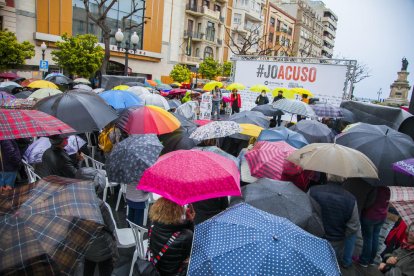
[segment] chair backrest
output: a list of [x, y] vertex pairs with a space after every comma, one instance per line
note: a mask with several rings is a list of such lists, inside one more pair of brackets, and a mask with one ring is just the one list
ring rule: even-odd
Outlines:
[[118, 228], [112, 212], [112, 210], [110, 206], [107, 202], [103, 202], [107, 208], [109, 213], [110, 213], [111, 218], [116, 230], [118, 230]]
[[22, 163], [24, 164], [25, 170], [28, 176], [29, 183], [31, 183], [36, 182], [36, 181], [41, 179], [41, 177], [35, 173], [34, 169], [31, 165], [26, 162], [26, 160], [22, 159]]
[[95, 170], [96, 169], [104, 170], [104, 166], [106, 165], [98, 161], [87, 155], [83, 154], [84, 159], [85, 161], [85, 165], [88, 167], [92, 166]]
[[148, 233], [148, 229], [147, 229], [136, 224], [132, 222], [127, 219], [127, 221], [129, 224], [133, 232], [135, 238], [136, 244], [136, 248], [141, 259], [145, 259], [146, 249], [144, 243], [144, 234], [147, 233]]

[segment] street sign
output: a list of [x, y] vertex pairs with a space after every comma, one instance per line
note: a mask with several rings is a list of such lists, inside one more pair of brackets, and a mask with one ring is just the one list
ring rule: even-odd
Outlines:
[[47, 72], [49, 70], [48, 67], [48, 61], [44, 60], [40, 60], [39, 70], [42, 71]]

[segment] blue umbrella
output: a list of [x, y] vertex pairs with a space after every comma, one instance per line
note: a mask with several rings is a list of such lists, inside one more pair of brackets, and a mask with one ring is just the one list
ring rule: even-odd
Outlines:
[[229, 208], [218, 215], [196, 226], [195, 231], [188, 275], [309, 275], [330, 275], [341, 275], [336, 259], [334, 251], [327, 241], [313, 236], [292, 223], [288, 220], [257, 209], [245, 203], [241, 203]]
[[301, 148], [306, 145], [309, 144], [303, 135], [289, 129], [285, 127], [278, 127], [270, 129], [264, 130], [263, 129], [258, 138], [258, 141], [270, 141], [268, 142], [284, 141], [288, 143], [290, 145], [296, 148]]
[[143, 100], [139, 98], [139, 97], [128, 91], [116, 90], [109, 90], [99, 94], [100, 97], [104, 99], [107, 103], [116, 109], [127, 108], [133, 106], [143, 106], [144, 104]]

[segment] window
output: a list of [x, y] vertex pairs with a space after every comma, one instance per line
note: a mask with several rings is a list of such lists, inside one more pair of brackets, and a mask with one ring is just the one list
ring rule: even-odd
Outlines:
[[200, 57], [200, 49], [198, 48], [196, 48], [195, 53], [195, 57]]
[[210, 1], [208, 0], [203, 0], [203, 6], [207, 6], [207, 8], [210, 8]]
[[292, 33], [292, 28], [290, 26], [288, 29], [288, 35], [291, 35]]
[[0, 16], [0, 30], [3, 30], [3, 16]]
[[214, 58], [213, 51], [214, 50], [210, 47], [205, 47], [204, 54], [204, 59], [205, 59], [209, 57]]
[[288, 39], [286, 39], [285, 44], [286, 47], [289, 47], [290, 45], [290, 40]]
[[272, 33], [269, 33], [268, 41], [273, 43], [274, 33], [270, 32]]
[[270, 23], [271, 27], [275, 27], [275, 18], [271, 17], [270, 19]]
[[277, 24], [276, 31], [280, 31], [280, 27], [281, 23], [278, 19], [277, 22]]
[[278, 35], [276, 35], [276, 44], [280, 44], [279, 43], [280, 36]]
[[216, 5], [215, 3], [214, 7], [214, 11], [217, 11], [221, 13], [221, 6], [220, 5]]
[[233, 23], [236, 24], [241, 24], [241, 14], [235, 13], [233, 17]]
[[215, 37], [215, 28], [214, 23], [213, 23], [209, 21], [208, 21], [207, 25], [206, 34], [206, 39], [212, 41], [214, 41]]

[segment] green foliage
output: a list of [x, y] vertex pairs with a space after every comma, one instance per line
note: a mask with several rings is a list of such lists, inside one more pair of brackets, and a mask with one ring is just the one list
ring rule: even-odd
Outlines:
[[26, 59], [30, 59], [35, 56], [34, 46], [30, 42], [26, 41], [19, 43], [14, 33], [6, 30], [0, 32], [0, 70], [8, 69], [24, 64]]
[[52, 51], [53, 60], [61, 67], [69, 73], [75, 75], [87, 78], [93, 75], [100, 67], [102, 63], [104, 55], [104, 50], [95, 44], [99, 41], [96, 36], [89, 34], [78, 35], [74, 37], [70, 37], [66, 34], [64, 34], [61, 41], [56, 42], [57, 50]]
[[210, 80], [213, 79], [221, 73], [220, 68], [220, 64], [212, 58], [210, 57], [209, 57], [205, 59], [204, 60], [200, 65], [198, 72], [205, 78]]
[[187, 81], [190, 79], [191, 75], [191, 73], [189, 69], [184, 65], [176, 64], [172, 70], [169, 75], [174, 81], [182, 83], [181, 82]]
[[221, 73], [223, 77], [229, 77], [231, 74], [232, 66], [232, 62], [227, 61], [225, 62], [221, 65]]

